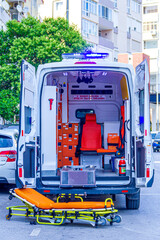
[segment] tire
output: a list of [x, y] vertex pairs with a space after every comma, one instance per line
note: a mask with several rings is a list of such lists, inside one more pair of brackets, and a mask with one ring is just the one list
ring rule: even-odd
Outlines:
[[140, 203], [140, 190], [135, 194], [126, 195], [126, 208], [129, 209], [133, 209], [134, 210], [139, 209]]

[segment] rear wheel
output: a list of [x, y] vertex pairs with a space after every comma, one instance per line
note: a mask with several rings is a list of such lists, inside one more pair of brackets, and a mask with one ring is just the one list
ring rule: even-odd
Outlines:
[[135, 194], [126, 195], [126, 208], [129, 209], [139, 209], [140, 203], [140, 190]]

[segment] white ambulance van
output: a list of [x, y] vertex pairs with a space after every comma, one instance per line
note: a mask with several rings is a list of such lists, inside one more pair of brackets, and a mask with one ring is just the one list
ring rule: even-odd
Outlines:
[[154, 170], [152, 152], [152, 144], [150, 130], [149, 101], [149, 75], [147, 61], [143, 61], [136, 69], [136, 75], [131, 65], [114, 62], [109, 62], [104, 53], [81, 53], [79, 54], [64, 54], [62, 62], [51, 63], [38, 66], [37, 74], [34, 67], [26, 61], [22, 60], [21, 76], [20, 119], [20, 132], [18, 144], [18, 154], [16, 178], [17, 186], [21, 188], [26, 187], [35, 188], [43, 194], [78, 194], [86, 196], [110, 195], [123, 194], [126, 196], [126, 207], [129, 209], [138, 209], [140, 202], [140, 187], [151, 187], [154, 180]]

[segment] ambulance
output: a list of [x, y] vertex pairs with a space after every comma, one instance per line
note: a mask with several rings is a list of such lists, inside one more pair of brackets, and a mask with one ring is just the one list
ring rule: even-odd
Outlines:
[[83, 52], [85, 53], [63, 54], [62, 62], [56, 62], [40, 65], [36, 72], [34, 67], [23, 59], [21, 69], [20, 123], [20, 130], [17, 155], [18, 154], [16, 174], [16, 183], [18, 188], [36, 188], [41, 194], [53, 194], [57, 196], [64, 194], [78, 195], [86, 197], [96, 197], [100, 196], [121, 194], [125, 195], [127, 209], [138, 209], [140, 205], [140, 188], [145, 187], [151, 187], [154, 180], [154, 169], [152, 151], [152, 143], [150, 131], [149, 90], [149, 73], [146, 59], [134, 69], [131, 65], [108, 61], [107, 53], [101, 53]]

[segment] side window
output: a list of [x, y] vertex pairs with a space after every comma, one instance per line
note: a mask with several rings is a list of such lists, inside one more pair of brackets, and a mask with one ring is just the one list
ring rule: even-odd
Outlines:
[[29, 107], [25, 107], [25, 133], [28, 134], [31, 132], [31, 108]]
[[140, 130], [143, 135], [144, 131], [144, 89], [140, 91], [139, 92], [139, 114], [140, 112], [139, 118]]

